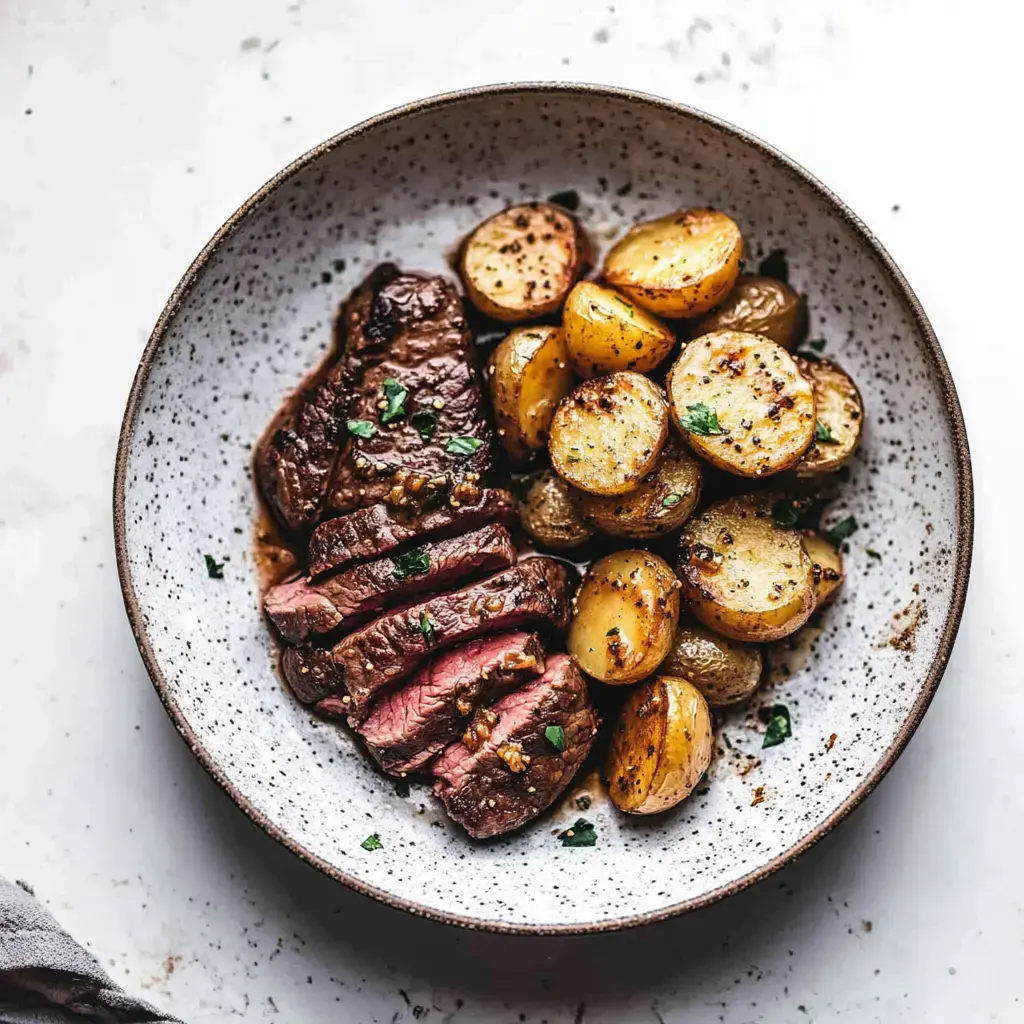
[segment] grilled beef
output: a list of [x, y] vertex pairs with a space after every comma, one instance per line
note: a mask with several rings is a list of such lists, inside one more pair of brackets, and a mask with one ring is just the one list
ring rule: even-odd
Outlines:
[[384, 771], [401, 774], [423, 770], [433, 757], [464, 732], [475, 711], [545, 671], [543, 650], [537, 635], [525, 632], [516, 632], [481, 638], [440, 654], [419, 670], [411, 680], [400, 688], [384, 695], [373, 705], [367, 718], [357, 729]]
[[[489, 709], [479, 711], [466, 737], [447, 748], [434, 764], [435, 793], [441, 798], [449, 815], [475, 838], [486, 838], [505, 833], [526, 823], [547, 808], [567, 786], [590, 751], [599, 721], [588, 701], [586, 683], [566, 654], [550, 655], [544, 675], [502, 698]], [[547, 734], [549, 727], [562, 730]]]

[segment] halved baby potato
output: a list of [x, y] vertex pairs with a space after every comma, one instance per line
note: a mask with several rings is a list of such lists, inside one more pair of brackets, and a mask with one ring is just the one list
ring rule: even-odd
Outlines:
[[832, 600], [845, 578], [841, 553], [821, 535], [811, 531], [805, 531], [802, 536], [803, 545], [812, 563], [815, 603], [815, 608], [822, 607]]
[[563, 331], [559, 327], [538, 326], [515, 329], [499, 344], [490, 357], [487, 374], [500, 441], [512, 460], [519, 463], [526, 461], [535, 450], [544, 448], [548, 440], [548, 431], [557, 405], [572, 387], [572, 373], [569, 367]]
[[807, 312], [804, 299], [785, 283], [774, 278], [742, 274], [725, 300], [694, 323], [692, 337], [723, 330], [730, 330], [756, 334], [770, 339], [790, 351], [798, 347], [806, 332]]
[[726, 706], [744, 700], [758, 687], [763, 667], [763, 650], [757, 645], [727, 639], [697, 624], [687, 623], [680, 626], [669, 654], [659, 669], [662, 673], [686, 679], [693, 683], [712, 707]]
[[623, 371], [583, 382], [561, 401], [550, 424], [549, 450], [554, 468], [569, 483], [593, 494], [614, 495], [633, 489], [654, 467], [668, 436], [668, 410], [661, 390], [647, 378], [635, 372]]
[[811, 384], [814, 393], [816, 406], [816, 425], [813, 443], [794, 468], [797, 476], [808, 477], [834, 472], [843, 466], [852, 456], [859, 442], [863, 428], [863, 404], [858, 389], [850, 377], [834, 363], [823, 359], [813, 359], [795, 356], [794, 360], [800, 371]]
[[811, 385], [789, 354], [779, 344], [757, 335], [731, 331], [721, 331], [694, 339], [685, 346], [670, 371], [666, 383], [673, 420], [693, 449], [714, 465], [733, 474], [746, 477], [766, 476], [795, 466], [813, 442], [815, 430], [815, 400]]
[[667, 810], [688, 796], [697, 785], [710, 765], [713, 746], [712, 725], [707, 703], [697, 688], [685, 679], [660, 674], [636, 688], [623, 706], [613, 731], [605, 772], [612, 801], [622, 811], [635, 814], [652, 814]]
[[648, 551], [625, 550], [604, 557], [591, 566], [573, 602], [573, 614], [566, 642], [568, 652], [583, 671], [594, 678], [610, 684], [633, 683], [651, 674], [670, 651], [679, 617], [679, 583], [666, 561]]
[[715, 209], [688, 209], [636, 225], [614, 246], [605, 259], [603, 277], [607, 283], [653, 313], [670, 318], [694, 317], [714, 307], [727, 296], [737, 280], [743, 255], [743, 242], [739, 227], [725, 214]]
[[609, 535], [644, 539], [660, 536], [681, 528], [692, 513], [701, 493], [702, 465], [681, 443], [670, 437], [654, 469], [632, 490], [620, 495], [604, 496], [577, 490], [573, 496], [583, 520], [594, 529]]
[[585, 234], [576, 220], [563, 209], [548, 203], [533, 202], [513, 206], [493, 216], [477, 227], [464, 243], [459, 262], [459, 271], [471, 302], [482, 313], [502, 322], [515, 323], [533, 320], [556, 312], [561, 308], [570, 289], [584, 271], [589, 257], [590, 246]]
[[684, 600], [699, 622], [730, 639], [753, 642], [768, 642], [787, 636], [805, 623], [815, 604], [813, 564], [797, 531], [777, 525], [772, 516], [772, 506], [778, 495], [761, 493], [730, 498], [712, 505], [700, 515], [690, 520], [682, 534], [677, 569], [682, 583]]
[[563, 321], [570, 361], [575, 372], [584, 378], [619, 370], [651, 371], [669, 355], [675, 344], [675, 336], [669, 328], [637, 305], [613, 290], [589, 281], [580, 281], [574, 286], [567, 299], [563, 312]]
[[529, 487], [524, 501], [520, 503], [520, 517], [522, 525], [531, 538], [543, 547], [559, 549], [571, 549], [588, 541], [593, 535], [591, 528], [582, 519], [569, 493], [569, 485], [552, 470], [544, 470], [535, 477]]

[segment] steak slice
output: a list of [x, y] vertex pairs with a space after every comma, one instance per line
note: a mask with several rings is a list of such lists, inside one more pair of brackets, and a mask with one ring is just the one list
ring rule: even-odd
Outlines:
[[351, 562], [385, 555], [414, 540], [439, 539], [453, 536], [497, 521], [511, 527], [518, 521], [517, 505], [512, 495], [506, 490], [483, 489], [476, 501], [455, 506], [446, 503], [436, 508], [417, 511], [407, 508], [395, 508], [385, 504], [378, 504], [326, 521], [316, 528], [310, 540], [308, 555], [309, 571], [313, 576], [340, 568]]
[[357, 729], [381, 767], [390, 774], [403, 774], [422, 770], [434, 756], [459, 736], [469, 725], [475, 711], [545, 671], [543, 648], [536, 634], [517, 632], [481, 638], [442, 653], [420, 669], [410, 681], [399, 689], [384, 695], [373, 705], [367, 718]]
[[318, 581], [302, 579], [272, 587], [265, 595], [264, 608], [285, 639], [297, 644], [341, 626], [353, 628], [373, 613], [398, 604], [414, 595], [442, 590], [456, 583], [495, 572], [516, 564], [516, 551], [508, 530], [500, 524], [491, 524], [475, 532], [415, 548], [404, 556], [388, 557], [350, 567], [338, 574]]
[[[435, 793], [443, 802], [450, 817], [461, 824], [473, 838], [487, 838], [516, 829], [546, 809], [568, 785], [591, 749], [599, 718], [588, 702], [586, 682], [567, 654], [550, 655], [544, 675], [502, 698], [488, 711], [481, 711], [466, 738], [449, 746], [434, 764]], [[559, 750], [544, 732], [550, 726], [562, 728], [565, 749]]]
[[535, 557], [460, 590], [431, 597], [423, 601], [389, 612], [341, 640], [333, 648], [286, 648], [281, 660], [285, 678], [299, 700], [313, 704], [330, 697], [330, 703], [322, 710], [336, 713], [339, 698], [354, 719], [363, 719], [372, 699], [413, 673], [432, 653], [480, 636], [544, 623], [563, 631], [569, 619], [571, 568], [549, 557]]

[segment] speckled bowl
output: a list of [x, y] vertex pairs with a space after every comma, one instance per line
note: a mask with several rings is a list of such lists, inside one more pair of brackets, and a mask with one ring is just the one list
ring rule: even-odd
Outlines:
[[[118, 563], [128, 613], [147, 667], [173, 721], [202, 764], [255, 822], [301, 857], [338, 880], [397, 907], [452, 923], [505, 931], [582, 932], [632, 926], [702, 906], [763, 878], [817, 841], [875, 786], [905, 746], [936, 690], [957, 631], [968, 579], [972, 534], [972, 492], [967, 439], [952, 380], [926, 316], [897, 267], [854, 214], [804, 170], [757, 139], [696, 111], [656, 98], [595, 86], [512, 84], [432, 98], [373, 118], [304, 154], [250, 198], [215, 235], [177, 286], [148, 343], [130, 396], [116, 461], [115, 526]], [[469, 226], [511, 202], [572, 188], [582, 196], [580, 215], [601, 245], [638, 219], [694, 204], [720, 206], [740, 222], [752, 256], [784, 247], [794, 284], [809, 297], [813, 331], [859, 383], [868, 408], [865, 438], [832, 516], [854, 514], [861, 527], [850, 541], [847, 587], [819, 624], [773, 657], [773, 677], [760, 702], [782, 701], [792, 710], [794, 737], [765, 751], [755, 714], [739, 709], [726, 718], [709, 784], [671, 813], [644, 820], [626, 819], [598, 795], [588, 813], [600, 835], [594, 848], [563, 849], [552, 834], [580, 814], [569, 798], [532, 826], [487, 845], [475, 843], [445, 818], [424, 786], [404, 796], [372, 769], [349, 733], [313, 717], [285, 692], [274, 671], [272, 642], [258, 610], [258, 582], [250, 551], [256, 510], [249, 468], [250, 447], [281, 400], [323, 352], [337, 301], [378, 261], [391, 258], [410, 268], [446, 271], [445, 253]], [[225, 563], [223, 580], [208, 575], [205, 554]], [[384, 848], [366, 852], [359, 843], [378, 832]]]

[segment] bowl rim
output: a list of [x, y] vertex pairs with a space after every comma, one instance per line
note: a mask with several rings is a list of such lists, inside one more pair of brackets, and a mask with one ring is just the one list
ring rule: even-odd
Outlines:
[[[364, 120], [313, 147], [283, 168], [237, 208], [205, 245], [176, 286], [160, 314], [144, 350], [129, 395], [117, 446], [113, 491], [113, 519], [117, 569], [127, 615], [147, 671], [172, 722], [202, 766], [256, 825], [309, 865], [362, 894], [421, 917], [470, 929], [512, 934], [563, 935], [611, 932], [664, 920], [709, 905], [745, 889], [792, 862], [840, 823], [884, 778], [916, 730], [935, 693], [946, 668], [960, 624], [968, 588], [973, 544], [974, 508], [972, 469], [966, 429], [955, 386], [937, 337], [915, 293], [888, 252], [855, 213], [826, 186], [795, 161], [756, 136], [720, 118], [684, 104], [636, 90], [593, 83], [531, 81], [500, 83], [450, 91], [400, 105]], [[127, 555], [125, 516], [126, 471], [142, 397], [156, 355], [168, 326], [206, 263], [246, 215], [295, 174], [336, 147], [391, 122], [477, 98], [532, 94], [547, 95], [579, 95], [628, 101], [707, 125], [752, 147], [812, 190], [853, 229], [870, 251], [911, 312], [940, 385], [955, 451], [957, 533], [951, 598], [936, 650], [922, 689], [890, 746], [853, 792], [824, 821], [771, 861], [707, 893], [652, 911], [596, 921], [562, 925], [525, 923], [473, 918], [432, 908], [397, 896], [346, 873], [310, 851], [272, 821], [229, 780], [192, 729], [173, 696], [154, 653], [135, 592]]]

